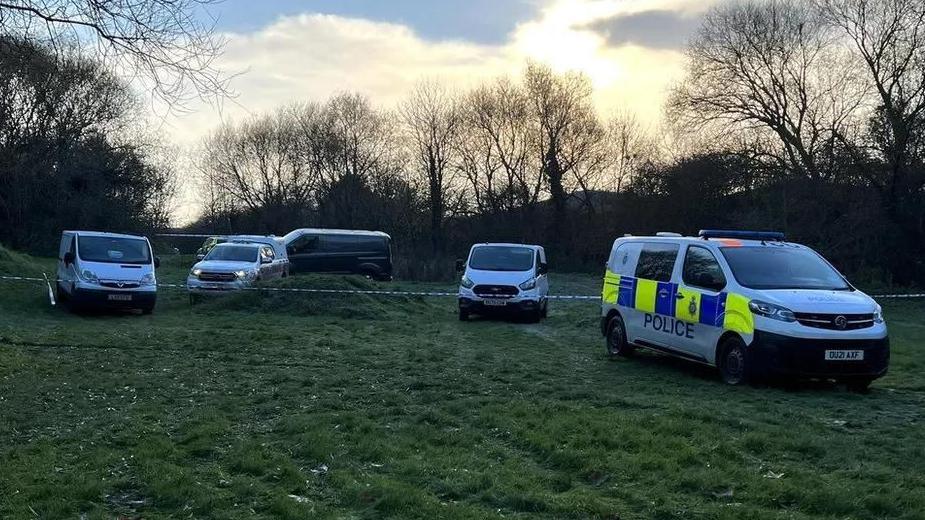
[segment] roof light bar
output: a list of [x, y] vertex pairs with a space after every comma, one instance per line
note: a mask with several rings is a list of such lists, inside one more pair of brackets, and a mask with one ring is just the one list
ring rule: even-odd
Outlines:
[[766, 231], [729, 230], [700, 230], [699, 235], [702, 239], [720, 238], [750, 240], [773, 241], [783, 241], [785, 237], [784, 233], [780, 232]]

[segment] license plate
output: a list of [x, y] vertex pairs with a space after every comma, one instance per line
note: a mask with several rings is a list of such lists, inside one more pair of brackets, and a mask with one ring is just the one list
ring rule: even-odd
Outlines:
[[489, 306], [506, 306], [508, 302], [505, 300], [491, 299], [487, 299], [489, 300], [484, 300], [484, 305]]
[[108, 296], [108, 300], [111, 301], [132, 301], [132, 296], [128, 294], [109, 294]]
[[825, 350], [825, 360], [830, 361], [862, 361], [864, 358], [864, 350]]

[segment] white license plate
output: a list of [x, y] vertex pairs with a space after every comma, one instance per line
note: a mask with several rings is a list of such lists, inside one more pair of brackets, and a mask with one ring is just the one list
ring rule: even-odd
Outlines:
[[111, 301], [132, 301], [132, 296], [129, 294], [109, 294], [108, 296], [108, 300]]
[[825, 350], [825, 360], [830, 361], [862, 361], [864, 358], [864, 350]]
[[489, 306], [505, 306], [507, 305], [508, 301], [504, 300], [492, 299], [488, 299], [483, 301], [484, 305]]

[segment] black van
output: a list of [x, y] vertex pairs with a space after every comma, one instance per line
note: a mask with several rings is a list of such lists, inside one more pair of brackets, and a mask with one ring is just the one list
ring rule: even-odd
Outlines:
[[392, 280], [391, 240], [389, 235], [383, 232], [321, 229], [300, 229], [287, 234], [284, 238], [291, 272], [322, 272], [360, 274], [369, 276], [377, 280]]

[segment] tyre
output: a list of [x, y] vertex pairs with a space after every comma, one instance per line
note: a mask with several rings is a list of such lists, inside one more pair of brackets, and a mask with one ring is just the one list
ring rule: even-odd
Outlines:
[[526, 315], [526, 319], [528, 323], [539, 323], [543, 316], [542, 309], [538, 309], [533, 311], [529, 311]]
[[732, 337], [723, 342], [721, 349], [721, 354], [718, 360], [718, 365], [723, 382], [729, 385], [740, 385], [748, 382], [749, 369], [745, 344], [739, 337]]
[[150, 315], [152, 314], [154, 309], [154, 305], [150, 305], [141, 308], [141, 311], [143, 315]]
[[541, 318], [544, 319], [548, 318], [548, 305], [549, 307], [548, 300], [547, 300], [543, 306], [541, 313]]
[[852, 392], [864, 394], [869, 392], [870, 388], [869, 388], [873, 380], [869, 378], [859, 378], [844, 381], [847, 389]]
[[190, 293], [192, 294], [189, 294], [189, 303], [192, 307], [198, 303], [199, 299], [198, 295], [194, 294]]
[[607, 355], [612, 359], [618, 357], [625, 357], [631, 354], [634, 350], [633, 346], [628, 343], [626, 335], [625, 325], [622, 319], [619, 315], [614, 315], [607, 324], [606, 345]]
[[55, 293], [56, 301], [63, 306], [67, 305], [68, 299], [68, 294], [64, 290], [61, 285], [61, 284], [56, 282], [56, 289]]
[[464, 322], [469, 320], [470, 312], [461, 308], [460, 308], [458, 313], [459, 321], [460, 321]]

